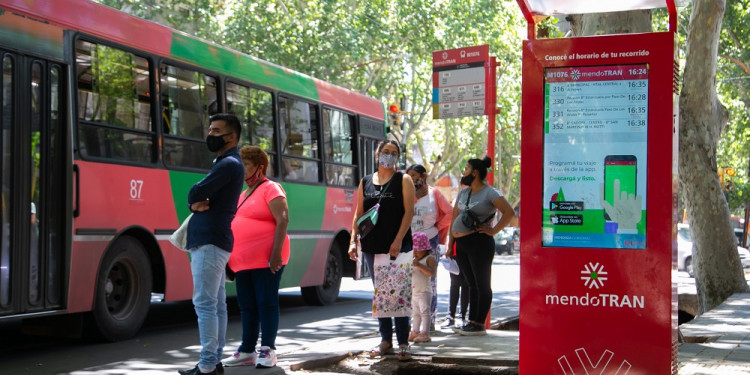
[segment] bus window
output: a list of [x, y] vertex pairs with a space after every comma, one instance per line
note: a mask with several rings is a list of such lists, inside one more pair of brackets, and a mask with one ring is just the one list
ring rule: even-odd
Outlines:
[[42, 101], [45, 83], [42, 76], [43, 70], [40, 62], [33, 62], [31, 69], [31, 121], [30, 125], [31, 131], [30, 137], [32, 162], [31, 167], [31, 198], [30, 211], [31, 215], [30, 242], [28, 255], [29, 267], [29, 277], [28, 304], [33, 305], [38, 305], [41, 292], [40, 287], [41, 278], [40, 263], [40, 254], [42, 250], [40, 246], [37, 209], [40, 205], [40, 179], [42, 138], [41, 131], [42, 127], [41, 120], [44, 115]]
[[151, 124], [151, 103], [149, 91], [149, 63], [147, 59], [119, 49], [78, 39], [76, 43], [76, 75], [78, 79], [78, 88], [79, 146], [82, 154], [86, 156], [108, 158], [132, 162], [152, 163], [155, 159], [153, 154], [154, 134]]
[[361, 177], [363, 177], [366, 175], [374, 173], [376, 171], [375, 162], [375, 151], [379, 140], [375, 139], [362, 137], [360, 140], [360, 149], [361, 165], [363, 169], [363, 173]]
[[10, 56], [4, 56], [2, 63], [2, 75], [0, 79], [2, 86], [0, 96], [2, 101], [0, 109], [0, 150], [2, 154], [0, 158], [0, 174], [2, 178], [2, 184], [0, 194], [0, 265], [0, 308], [7, 307], [10, 303], [10, 260], [11, 238], [10, 234], [11, 228], [10, 214], [11, 210], [10, 190], [11, 184], [11, 172], [12, 144], [11, 139], [12, 133], [14, 97], [13, 87], [14, 61]]
[[307, 182], [320, 182], [318, 144], [317, 107], [313, 104], [279, 96], [279, 111], [280, 133], [282, 148], [282, 174], [284, 179]]
[[272, 93], [240, 85], [235, 83], [229, 82], [226, 87], [227, 108], [227, 112], [237, 115], [243, 127], [240, 145], [251, 144], [261, 147], [269, 155], [269, 168], [266, 172], [266, 176], [274, 176], [272, 166], [274, 165], [275, 145], [273, 114], [273, 106]]
[[324, 108], [322, 112], [322, 117], [324, 144], [326, 179], [329, 185], [348, 186], [353, 186], [358, 179], [356, 177], [356, 168], [353, 164], [353, 148], [352, 128], [354, 121], [354, 117], [342, 112], [328, 108]]
[[207, 169], [211, 169], [211, 160], [215, 157], [206, 148], [205, 143], [210, 115], [218, 112], [217, 97], [217, 82], [216, 78], [197, 71], [181, 68], [166, 64], [161, 64], [160, 70], [161, 74], [160, 80], [163, 129], [166, 136], [164, 140], [164, 161], [169, 166]]

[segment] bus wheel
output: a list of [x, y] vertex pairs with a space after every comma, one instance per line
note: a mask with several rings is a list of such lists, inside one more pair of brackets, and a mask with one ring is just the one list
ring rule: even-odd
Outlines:
[[338, 297], [343, 271], [343, 265], [342, 256], [340, 251], [338, 245], [334, 245], [328, 254], [323, 285], [304, 287], [301, 288], [302, 296], [305, 302], [309, 305], [329, 305], [334, 303]]
[[92, 312], [95, 326], [100, 336], [108, 341], [116, 341], [123, 340], [133, 337], [141, 327], [145, 319], [149, 308], [152, 284], [151, 266], [145, 250], [140, 242], [129, 236], [123, 236], [114, 243], [105, 255], [98, 273], [94, 304]]

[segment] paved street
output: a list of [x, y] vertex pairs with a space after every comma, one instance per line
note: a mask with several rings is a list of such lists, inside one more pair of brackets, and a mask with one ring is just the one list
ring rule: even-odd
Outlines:
[[[178, 369], [192, 367], [197, 360], [200, 348], [192, 304], [188, 301], [176, 303], [154, 303], [145, 326], [134, 339], [115, 343], [93, 343], [82, 340], [27, 336], [19, 334], [18, 323], [0, 323], [0, 359], [4, 365], [2, 373], [29, 374], [172, 374]], [[280, 355], [333, 338], [344, 338], [370, 334], [377, 331], [377, 321], [370, 316], [372, 285], [370, 280], [355, 281], [344, 278], [340, 299], [333, 306], [319, 307], [306, 306], [296, 289], [283, 290], [281, 298], [282, 314], [277, 346]], [[501, 306], [511, 315], [518, 314], [519, 266], [519, 255], [507, 256], [496, 256], [493, 269], [493, 287], [496, 306]], [[241, 328], [235, 301], [230, 299], [230, 309], [234, 306], [229, 325], [227, 351], [233, 351], [239, 344]], [[438, 276], [440, 319], [447, 309], [449, 281], [449, 273], [440, 267]]]
[[[178, 303], [154, 303], [146, 325], [134, 339], [116, 343], [93, 343], [82, 340], [27, 336], [19, 334], [18, 323], [0, 323], [0, 357], [4, 369], [19, 374], [173, 374], [177, 369], [191, 367], [197, 360], [200, 348], [192, 304], [186, 301]], [[304, 304], [297, 288], [283, 290], [281, 294], [282, 316], [277, 345], [280, 357], [304, 347], [315, 347], [316, 343], [328, 340], [361, 336], [376, 332], [377, 324], [370, 314], [372, 287], [370, 280], [355, 281], [344, 279], [339, 300], [333, 306], [311, 307]], [[493, 264], [494, 320], [519, 314], [520, 256], [516, 254], [511, 256], [496, 256]], [[235, 300], [230, 300], [231, 317], [228, 332], [227, 351], [233, 351], [240, 342], [241, 328]], [[440, 266], [438, 276], [439, 302], [439, 319], [443, 318], [447, 308], [450, 279], [447, 271]], [[695, 293], [694, 280], [683, 272], [677, 272], [680, 293]]]

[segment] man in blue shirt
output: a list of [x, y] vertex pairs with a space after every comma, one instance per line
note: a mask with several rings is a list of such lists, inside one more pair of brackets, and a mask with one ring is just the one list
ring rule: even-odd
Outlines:
[[194, 290], [192, 299], [198, 319], [199, 332], [202, 349], [198, 365], [194, 369], [178, 371], [183, 375], [216, 374], [224, 372], [220, 362], [226, 339], [227, 315], [225, 287], [225, 270], [233, 245], [231, 226], [243, 184], [244, 169], [237, 147], [241, 132], [241, 126], [237, 117], [230, 114], [215, 114], [210, 117], [209, 133], [206, 140], [208, 149], [217, 154], [212, 169], [202, 180], [193, 185], [188, 194], [188, 203], [193, 214], [188, 226], [187, 237], [187, 248], [190, 252]]

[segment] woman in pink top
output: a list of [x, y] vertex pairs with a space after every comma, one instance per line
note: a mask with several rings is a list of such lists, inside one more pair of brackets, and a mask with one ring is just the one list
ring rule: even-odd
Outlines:
[[[242, 329], [242, 344], [234, 354], [221, 362], [226, 366], [256, 365], [259, 369], [276, 366], [275, 342], [279, 323], [279, 305], [278, 294], [280, 278], [290, 255], [290, 243], [287, 235], [288, 213], [286, 194], [280, 185], [266, 178], [265, 174], [269, 160], [267, 154], [258, 146], [243, 146], [239, 152], [245, 169], [245, 180], [248, 187], [240, 196], [236, 213], [232, 223], [232, 231], [234, 238], [234, 246], [227, 265], [236, 273], [237, 298], [241, 313]], [[256, 346], [261, 330], [262, 334], [260, 351], [256, 354]]]

